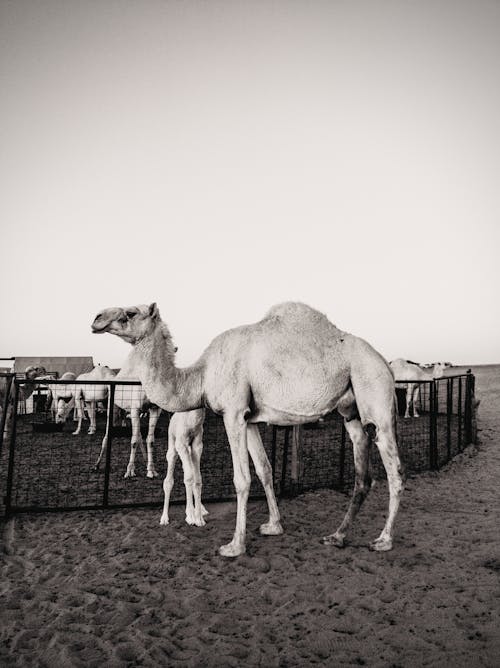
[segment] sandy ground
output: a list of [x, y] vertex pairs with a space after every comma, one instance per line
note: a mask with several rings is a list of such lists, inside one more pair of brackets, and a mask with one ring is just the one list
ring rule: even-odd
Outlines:
[[348, 545], [343, 551], [321, 545], [318, 538], [334, 530], [344, 514], [348, 499], [338, 492], [322, 491], [279, 502], [286, 533], [279, 537], [261, 537], [256, 529], [265, 518], [264, 502], [250, 504], [247, 555], [231, 561], [217, 556], [217, 547], [230, 540], [235, 520], [235, 504], [209, 505], [208, 524], [201, 528], [185, 525], [182, 506], [173, 507], [169, 527], [159, 527], [160, 509], [19, 516], [5, 528], [0, 559], [0, 666], [9, 666], [307, 666], [500, 666], [500, 417], [500, 374], [478, 378], [480, 445], [466, 451], [438, 473], [424, 473], [409, 479], [397, 523], [395, 547], [390, 553], [372, 553], [366, 546], [382, 529], [388, 498], [386, 482], [377, 483], [358, 517]]

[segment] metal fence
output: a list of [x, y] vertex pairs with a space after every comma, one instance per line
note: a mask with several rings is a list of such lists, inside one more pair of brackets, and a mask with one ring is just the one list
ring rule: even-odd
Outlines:
[[[162, 483], [166, 473], [166, 456], [169, 414], [162, 412], [156, 427], [154, 454], [157, 477], [146, 478], [146, 464], [141, 453], [137, 452], [134, 477], [124, 478], [130, 455], [131, 431], [116, 411], [106, 411], [107, 401], [101, 397], [109, 391], [111, 404], [118, 402], [127, 406], [126, 394], [141, 391], [139, 383], [131, 381], [50, 381], [53, 386], [86, 387], [86, 400], [94, 398], [96, 433], [88, 434], [88, 419], [80, 434], [74, 434], [76, 424], [71, 409], [65, 423], [56, 424], [47, 403], [46, 386], [42, 384], [34, 390], [29, 413], [24, 405], [21, 410], [22, 381], [4, 373], [0, 380], [6, 387], [0, 434], [0, 490], [4, 503], [0, 512], [6, 513], [82, 509], [98, 509], [162, 504], [163, 498]], [[399, 448], [406, 470], [416, 472], [439, 468], [475, 439], [474, 420], [474, 375], [468, 374], [420, 382], [419, 417], [404, 418], [404, 407], [400, 399], [397, 423]], [[335, 412], [318, 422], [295, 428], [258, 425], [273, 470], [275, 491], [280, 496], [321, 488], [351, 489], [354, 479], [352, 446], [339, 415]], [[204, 426], [204, 449], [201, 463], [204, 501], [218, 501], [234, 498], [232, 461], [222, 419], [208, 410]], [[183, 503], [185, 499], [182, 468], [177, 465], [171, 503]], [[372, 477], [385, 477], [385, 472], [376, 448], [372, 447], [371, 457]], [[262, 489], [252, 469], [251, 498], [262, 496]], [[2, 439], [9, 400], [12, 410], [9, 438]], [[102, 441], [107, 428], [109, 432], [107, 449], [99, 467], [95, 465], [101, 451]], [[141, 417], [141, 430], [144, 439], [148, 428], [148, 416]]]

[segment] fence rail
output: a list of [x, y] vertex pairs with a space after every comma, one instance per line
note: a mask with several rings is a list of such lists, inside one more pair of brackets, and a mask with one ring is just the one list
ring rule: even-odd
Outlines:
[[[0, 443], [0, 490], [4, 503], [0, 511], [5, 513], [86, 509], [98, 509], [161, 504], [163, 499], [162, 481], [166, 473], [166, 455], [169, 415], [163, 412], [157, 425], [154, 457], [159, 477], [147, 479], [145, 464], [139, 452], [136, 461], [137, 477], [124, 478], [130, 453], [130, 428], [118, 424], [114, 410], [107, 411], [105, 403], [96, 412], [96, 434], [73, 434], [74, 424], [69, 417], [65, 424], [56, 425], [46, 401], [33, 401], [32, 412], [19, 412], [23, 381], [2, 373], [0, 379], [7, 391], [3, 401], [0, 440], [3, 435], [10, 401], [12, 412], [9, 436], [4, 444]], [[466, 374], [419, 382], [418, 417], [404, 418], [404, 399], [399, 388], [397, 428], [401, 456], [407, 471], [437, 470], [475, 439], [474, 375]], [[273, 471], [275, 491], [280, 496], [326, 487], [345, 491], [353, 485], [354, 467], [351, 442], [340, 417], [335, 411], [318, 422], [297, 427], [277, 427], [260, 424], [259, 428]], [[204, 426], [204, 449], [202, 459], [203, 501], [219, 501], [234, 498], [232, 460], [222, 419], [208, 409]], [[140, 384], [136, 381], [70, 381], [50, 380], [50, 386], [82, 385], [95, 387], [95, 405], [104, 390], [108, 390], [110, 406], [127, 392], [134, 392]], [[183, 503], [185, 498], [182, 471], [179, 465], [175, 473], [171, 502]], [[385, 472], [376, 448], [372, 448], [371, 463], [373, 477], [384, 477]], [[95, 466], [106, 429], [109, 433], [105, 459], [97, 470]], [[256, 498], [262, 495], [260, 484], [252, 475], [251, 497]], [[42, 383], [32, 391], [36, 398], [45, 397], [46, 384]], [[143, 436], [147, 429], [147, 418], [141, 418]]]

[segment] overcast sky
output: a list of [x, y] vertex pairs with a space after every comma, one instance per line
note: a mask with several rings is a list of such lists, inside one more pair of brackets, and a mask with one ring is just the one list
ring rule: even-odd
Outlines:
[[1, 0], [0, 5], [0, 190], [1, 257], [0, 268], [0, 355], [93, 355], [96, 362], [120, 367], [129, 346], [112, 336], [92, 336], [89, 325], [102, 307], [157, 302], [179, 348], [179, 365], [192, 363], [215, 335], [230, 327], [259, 320], [273, 303], [300, 299], [326, 313], [335, 324], [370, 341], [386, 358], [403, 357], [423, 362], [445, 359], [458, 364], [500, 362], [500, 38], [500, 3], [481, 0], [355, 2], [319, 1]]

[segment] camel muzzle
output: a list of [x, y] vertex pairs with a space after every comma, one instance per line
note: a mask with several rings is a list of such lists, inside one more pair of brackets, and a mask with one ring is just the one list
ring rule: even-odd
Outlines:
[[122, 309], [112, 308], [98, 313], [91, 326], [92, 333], [103, 333], [108, 332], [113, 322], [125, 322], [127, 319]]

